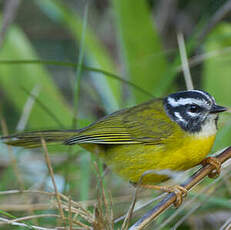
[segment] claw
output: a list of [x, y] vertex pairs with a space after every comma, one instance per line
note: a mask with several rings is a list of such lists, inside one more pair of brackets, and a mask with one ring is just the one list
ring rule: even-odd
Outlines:
[[188, 193], [187, 189], [179, 185], [167, 186], [150, 185], [141, 185], [142, 187], [150, 189], [161, 190], [166, 192], [173, 193], [171, 192], [175, 193], [176, 197], [176, 199], [174, 203], [174, 205], [176, 208], [180, 206], [182, 204], [183, 198], [187, 196], [187, 191]]
[[221, 163], [217, 158], [213, 157], [208, 157], [206, 158], [200, 163], [204, 166], [208, 164], [212, 165], [215, 168], [209, 173], [208, 177], [211, 178], [215, 178], [219, 176], [220, 175], [221, 167]]
[[174, 206], [177, 208], [182, 204], [183, 198], [187, 196], [187, 191], [188, 193], [187, 189], [179, 185], [173, 185], [175, 186], [170, 186], [170, 191], [175, 193], [176, 195], [176, 199], [174, 203]]

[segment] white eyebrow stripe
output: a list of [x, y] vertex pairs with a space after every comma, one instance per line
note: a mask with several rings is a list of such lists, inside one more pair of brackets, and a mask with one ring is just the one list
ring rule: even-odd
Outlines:
[[193, 92], [197, 92], [203, 95], [210, 101], [211, 101], [211, 97], [209, 95], [202, 91], [198, 90], [190, 90]]
[[168, 99], [168, 103], [173, 107], [177, 107], [181, 105], [194, 104], [198, 104], [196, 105], [202, 106], [206, 104], [208, 104], [207, 101], [199, 99], [191, 98], [180, 98], [177, 100], [176, 100], [173, 98], [169, 97]]

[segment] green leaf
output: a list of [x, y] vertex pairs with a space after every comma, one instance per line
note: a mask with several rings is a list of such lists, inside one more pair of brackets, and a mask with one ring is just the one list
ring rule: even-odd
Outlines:
[[[40, 89], [38, 99], [43, 105], [55, 114], [55, 117], [66, 127], [70, 127], [72, 116], [71, 110], [65, 102], [60, 92], [55, 85], [48, 73], [42, 65], [14, 65], [2, 64], [0, 70], [0, 86], [9, 100], [12, 102], [19, 114], [21, 114], [24, 106], [29, 96], [25, 91], [30, 92], [34, 87], [38, 86]], [[21, 59], [39, 59], [31, 46], [29, 41], [24, 34], [19, 28], [12, 26], [9, 30], [6, 39], [0, 52], [0, 60]], [[60, 128], [55, 119], [46, 112], [36, 101], [29, 118], [29, 126], [31, 129], [52, 128]]]
[[[142, 0], [113, 0], [113, 3], [116, 16], [116, 21], [121, 35], [120, 38], [122, 48], [122, 52], [124, 56], [125, 64], [126, 71], [132, 82], [138, 85], [145, 90], [151, 92], [155, 94], [155, 90], [158, 89], [159, 82], [165, 75], [167, 64], [161, 42], [152, 19], [151, 14], [148, 8], [147, 2]], [[142, 101], [147, 99], [147, 96], [134, 91], [134, 93], [138, 102]]]
[[[71, 9], [64, 5], [62, 1], [56, 0], [37, 0], [35, 1], [48, 16], [57, 22], [65, 24], [73, 35], [79, 44], [81, 38], [83, 27], [83, 22], [79, 15]], [[115, 66], [108, 52], [104, 46], [98, 39], [89, 26], [85, 30], [85, 52], [88, 59], [92, 66], [114, 73], [116, 72]], [[118, 109], [121, 101], [121, 96], [120, 83], [114, 79], [106, 78], [102, 75], [94, 74], [93, 79], [96, 86], [106, 108], [109, 111], [113, 110]], [[103, 90], [98, 89], [101, 87]]]
[[[230, 87], [231, 83], [231, 52], [225, 52], [224, 54], [220, 54], [212, 58], [208, 58], [204, 63], [202, 83], [203, 83], [203, 88], [214, 96], [218, 104], [223, 105], [230, 106], [231, 102], [230, 103], [231, 93]], [[230, 24], [221, 24], [216, 27], [208, 37], [205, 43], [205, 53], [209, 52], [220, 51], [226, 48], [231, 46], [231, 28]], [[231, 136], [231, 132], [230, 117], [226, 121], [220, 122], [224, 128], [218, 132], [217, 139], [215, 147], [217, 149], [230, 145]]]

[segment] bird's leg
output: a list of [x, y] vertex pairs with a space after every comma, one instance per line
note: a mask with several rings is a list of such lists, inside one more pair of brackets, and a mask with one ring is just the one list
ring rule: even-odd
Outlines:
[[221, 163], [217, 158], [213, 157], [208, 157], [204, 159], [201, 163], [204, 167], [205, 166], [209, 164], [213, 166], [214, 168], [214, 170], [213, 171], [209, 173], [208, 177], [211, 178], [215, 178], [219, 176], [220, 175], [221, 167]]
[[187, 190], [187, 189], [179, 185], [167, 186], [150, 185], [141, 185], [143, 184], [139, 185], [144, 188], [151, 189], [159, 190], [171, 193], [173, 193], [171, 192], [175, 193], [176, 197], [176, 199], [174, 203], [175, 208], [176, 207], [179, 207], [181, 204], [184, 196], [185, 198], [186, 196], [188, 191]]

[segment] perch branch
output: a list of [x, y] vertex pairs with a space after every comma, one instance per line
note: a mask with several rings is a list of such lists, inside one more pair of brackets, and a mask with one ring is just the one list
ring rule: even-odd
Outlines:
[[[175, 202], [176, 198], [176, 197], [175, 193], [169, 193], [171, 194], [166, 195], [163, 200], [162, 200], [153, 208], [149, 211], [142, 217], [133, 225], [128, 229], [130, 230], [140, 230], [147, 226], [149, 224], [157, 217], [171, 206]], [[197, 184], [210, 173], [214, 170], [214, 166], [210, 165], [206, 165], [193, 174], [187, 181], [180, 185], [183, 187], [187, 189], [188, 191]], [[219, 155], [218, 155], [214, 158], [217, 158], [222, 164], [226, 161], [231, 158], [231, 146], [222, 151]]]

